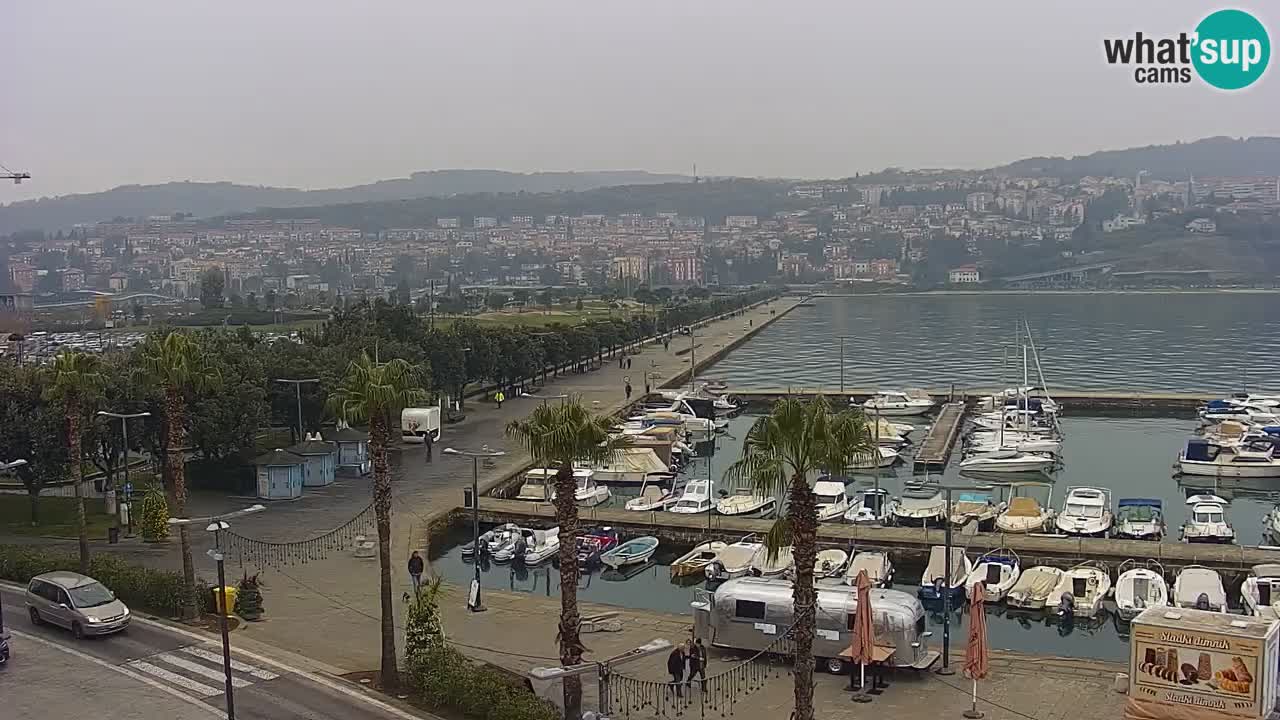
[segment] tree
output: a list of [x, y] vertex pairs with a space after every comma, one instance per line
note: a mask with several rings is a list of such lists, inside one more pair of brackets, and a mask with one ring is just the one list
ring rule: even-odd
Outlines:
[[527, 304], [530, 298], [530, 291], [526, 289], [518, 289], [512, 292], [512, 299], [517, 302], [523, 305]]
[[331, 394], [328, 403], [332, 414], [347, 422], [368, 422], [373, 469], [373, 493], [379, 544], [381, 615], [381, 656], [380, 679], [384, 689], [398, 686], [390, 551], [391, 537], [391, 507], [392, 495], [387, 454], [389, 440], [389, 418], [405, 407], [412, 407], [425, 400], [418, 367], [398, 358], [385, 363], [374, 362], [365, 351], [349, 365], [342, 385]]
[[[580, 570], [577, 557], [578, 511], [575, 499], [576, 484], [573, 472], [575, 460], [595, 464], [611, 461], [617, 450], [630, 443], [625, 436], [611, 436], [612, 419], [591, 414], [576, 397], [561, 404], [538, 406], [526, 419], [509, 422], [505, 433], [528, 452], [537, 467], [556, 467], [554, 504], [560, 535], [560, 582], [561, 614], [557, 636], [562, 666], [580, 663], [585, 649], [580, 640], [580, 619], [577, 597]], [[573, 676], [564, 679], [564, 706], [566, 718], [578, 718], [581, 713], [582, 691], [580, 678]]]
[[100, 357], [75, 350], [69, 350], [59, 354], [50, 366], [44, 370], [46, 385], [44, 395], [46, 400], [56, 401], [62, 404], [64, 412], [68, 453], [70, 460], [70, 473], [76, 500], [79, 554], [79, 566], [81, 574], [89, 574], [89, 553], [83, 489], [84, 473], [82, 430], [86, 414], [103, 385]]
[[[178, 517], [185, 517], [187, 494], [185, 471], [187, 429], [189, 421], [187, 391], [199, 392], [219, 388], [222, 384], [219, 372], [207, 364], [204, 353], [190, 334], [174, 330], [163, 336], [151, 336], [140, 346], [137, 355], [138, 379], [149, 385], [158, 387], [163, 394], [163, 413], [165, 429], [163, 464], [166, 484], [173, 494], [173, 510]], [[185, 619], [194, 619], [196, 615], [194, 566], [192, 560], [188, 525], [179, 525], [179, 532], [185, 589], [181, 610]]]
[[876, 450], [864, 417], [856, 411], [833, 413], [823, 399], [806, 402], [788, 397], [775, 403], [768, 415], [757, 420], [746, 436], [742, 457], [728, 468], [726, 476], [731, 483], [748, 482], [758, 494], [773, 496], [787, 495], [786, 513], [778, 518], [765, 538], [765, 545], [772, 559], [784, 545], [793, 545], [794, 562], [792, 639], [794, 643], [795, 720], [813, 720], [813, 641], [816, 629], [816, 595], [813, 580], [818, 522], [815, 497], [809, 479], [821, 472], [840, 473], [855, 461], [869, 456]]
[[578, 297], [575, 302], [575, 310], [580, 312], [584, 309], [584, 305], [582, 297]]
[[131, 309], [132, 315], [135, 321], [140, 323], [145, 317], [145, 310], [142, 304], [136, 298], [132, 302]]
[[500, 310], [505, 306], [509, 299], [507, 295], [503, 293], [489, 293], [485, 298], [485, 302], [486, 306], [495, 311]]
[[209, 268], [200, 274], [200, 303], [206, 309], [214, 309], [223, 307], [224, 301], [225, 278], [222, 270], [217, 268]]

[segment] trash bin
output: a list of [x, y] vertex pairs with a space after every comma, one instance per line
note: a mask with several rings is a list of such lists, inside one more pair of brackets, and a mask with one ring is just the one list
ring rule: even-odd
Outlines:
[[109, 527], [108, 530], [108, 540], [109, 544], [118, 544], [120, 537], [120, 529], [117, 527]]
[[225, 615], [229, 617], [233, 615], [238, 589], [234, 587], [213, 588], [215, 599], [215, 612]]

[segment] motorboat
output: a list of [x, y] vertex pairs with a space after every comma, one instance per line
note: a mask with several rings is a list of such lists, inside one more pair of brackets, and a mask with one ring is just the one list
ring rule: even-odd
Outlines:
[[495, 552], [492, 559], [500, 563], [514, 561], [523, 563], [527, 565], [536, 565], [550, 558], [559, 552], [560, 543], [558, 527], [546, 530], [522, 529], [520, 537], [510, 546]]
[[1184, 450], [1179, 455], [1177, 467], [1183, 474], [1222, 477], [1280, 477], [1280, 458], [1275, 457], [1275, 443], [1255, 441], [1239, 446], [1218, 444], [1207, 440], [1194, 439], [1188, 441]]
[[961, 547], [951, 547], [949, 584], [949, 588], [947, 584], [947, 548], [943, 546], [932, 546], [928, 562], [921, 579], [918, 594], [923, 601], [940, 601], [949, 592], [953, 603], [963, 598], [966, 580], [972, 571], [972, 564]]
[[619, 543], [619, 535], [615, 530], [609, 527], [587, 530], [577, 538], [577, 558], [580, 567], [589, 568], [593, 567], [600, 561], [602, 554], [614, 548]]
[[[934, 401], [928, 394], [921, 390], [909, 390], [905, 391], [889, 390], [879, 391], [873, 396], [861, 404], [861, 408], [868, 414], [884, 416], [914, 416], [926, 414], [935, 407]], [[857, 404], [851, 397], [850, 404]]]
[[1027, 454], [1041, 454], [1053, 456], [1060, 456], [1064, 445], [1060, 439], [1043, 438], [1019, 440], [1001, 440], [988, 432], [971, 436], [966, 449], [972, 455], [979, 455], [999, 452], [1012, 451]]
[[819, 578], [840, 576], [849, 562], [849, 557], [846, 551], [834, 548], [820, 550], [816, 553], [814, 567], [814, 576]]
[[980, 398], [977, 402], [976, 409], [980, 412], [991, 412], [1004, 408], [1026, 406], [1039, 407], [1042, 411], [1055, 414], [1060, 410], [1060, 406], [1053, 400], [1047, 397], [1039, 397], [1032, 395], [1042, 389], [1030, 385], [1013, 388], [1008, 388], [998, 393]]
[[844, 579], [845, 583], [851, 586], [855, 585], [858, 573], [865, 570], [873, 587], [888, 587], [892, 583], [894, 572], [894, 567], [887, 553], [879, 551], [862, 551], [855, 554], [845, 570]]
[[[1041, 532], [1052, 525], [1054, 512], [1050, 506], [1052, 499], [1052, 486], [1042, 483], [1020, 483], [1011, 486], [1014, 494], [1010, 499], [1006, 508], [996, 518], [995, 527], [998, 532], [1017, 534]], [[1039, 487], [1048, 489], [1046, 504], [1041, 505], [1039, 501], [1027, 495], [1017, 494], [1030, 487]]]
[[1058, 568], [1050, 566], [1035, 566], [1023, 571], [1005, 597], [1006, 604], [1011, 607], [1025, 609], [1040, 609], [1044, 608], [1053, 592], [1058, 586], [1065, 572]]
[[1263, 519], [1263, 531], [1268, 540], [1273, 543], [1280, 542], [1280, 503], [1272, 507], [1265, 515]]
[[704, 570], [708, 579], [717, 581], [740, 577], [751, 571], [752, 561], [756, 554], [763, 546], [754, 536], [748, 536], [728, 545], [720, 551], [719, 556], [705, 566]]
[[1223, 613], [1227, 613], [1227, 598], [1225, 589], [1218, 571], [1195, 565], [1184, 567], [1179, 573], [1174, 582], [1172, 604], [1177, 607], [1198, 609]]
[[1089, 487], [1069, 487], [1062, 512], [1056, 516], [1055, 525], [1060, 532], [1070, 535], [1083, 536], [1102, 536], [1111, 528], [1113, 521], [1111, 509], [1111, 496], [1109, 490]]
[[987, 531], [992, 528], [998, 515], [1006, 509], [1004, 503], [997, 503], [990, 492], [976, 491], [963, 491], [955, 498], [949, 511], [949, 521], [956, 526], [963, 526], [972, 521], [977, 521], [979, 530]]
[[941, 527], [946, 514], [946, 502], [941, 490], [926, 486], [906, 489], [901, 496], [891, 501], [889, 514], [894, 523], [900, 525]]
[[914, 431], [915, 427], [911, 425], [891, 422], [882, 417], [868, 420], [868, 430], [879, 447], [899, 448], [908, 443], [908, 434]]
[[600, 483], [613, 484], [644, 483], [651, 474], [669, 472], [669, 468], [658, 456], [654, 449], [649, 447], [623, 447], [615, 450], [610, 458], [606, 461], [598, 463], [587, 468], [593, 471], [596, 481]]
[[1112, 582], [1108, 569], [1092, 562], [1086, 562], [1066, 570], [1048, 600], [1058, 600], [1060, 612], [1070, 612], [1074, 617], [1091, 618], [1097, 614], [1103, 601], [1109, 594], [1112, 588]]
[[[525, 472], [520, 489], [516, 495], [516, 499], [540, 502], [549, 502], [554, 498], [556, 477], [559, 471], [555, 468], [531, 468]], [[574, 469], [575, 483], [581, 478], [591, 475], [591, 471], [586, 469]]]
[[997, 450], [969, 456], [959, 463], [960, 472], [966, 471], [988, 473], [992, 472], [1009, 473], [1047, 472], [1053, 469], [1057, 461], [1049, 455], [1024, 452], [1015, 449]]
[[1146, 540], [1161, 541], [1166, 531], [1162, 500], [1145, 498], [1120, 498], [1117, 503], [1112, 536], [1121, 539]]
[[844, 515], [844, 519], [849, 522], [857, 524], [864, 524], [883, 523], [889, 518], [890, 496], [889, 492], [882, 488], [856, 490], [850, 500], [848, 509]]
[[[487, 531], [479, 536], [479, 544], [482, 556], [491, 556], [498, 550], [514, 543], [520, 535], [521, 528], [513, 523], [506, 523]], [[474, 543], [467, 543], [460, 548], [462, 558], [474, 556]]]
[[775, 512], [777, 505], [777, 499], [772, 496], [759, 494], [751, 487], [740, 487], [735, 490], [734, 494], [721, 498], [715, 502], [715, 509], [717, 513], [727, 516], [745, 518], [761, 518], [770, 517]]
[[1181, 529], [1182, 539], [1187, 542], [1210, 543], [1233, 543], [1235, 539], [1235, 531], [1226, 519], [1225, 512], [1227, 502], [1219, 496], [1207, 495], [1193, 495], [1187, 499], [1188, 515]]
[[878, 445], [875, 451], [857, 459], [848, 468], [858, 470], [880, 469], [891, 467], [901, 459], [901, 452], [895, 448], [882, 445]]
[[[574, 473], [575, 487], [575, 503], [580, 506], [587, 507], [595, 507], [607, 501], [612, 496], [609, 487], [596, 482], [593, 471], [589, 469], [575, 469]], [[556, 492], [553, 486], [551, 494], [551, 500], [555, 500]]]
[[965, 581], [966, 595], [972, 596], [975, 585], [981, 581], [984, 586], [984, 600], [988, 602], [997, 602], [1003, 599], [1018, 581], [1021, 575], [1020, 559], [1012, 550], [997, 549], [987, 552], [978, 558]]
[[846, 487], [844, 482], [840, 480], [822, 479], [814, 483], [813, 491], [815, 499], [818, 522], [825, 522], [840, 519], [849, 508], [849, 503], [846, 493]]
[[711, 433], [715, 427], [713, 419], [700, 417], [694, 414], [659, 410], [629, 417], [628, 421], [637, 422], [647, 427], [658, 426], [674, 427], [697, 433]]
[[727, 544], [721, 541], [707, 541], [697, 545], [684, 555], [672, 562], [670, 569], [671, 578], [681, 577], [704, 573], [707, 564], [717, 560]]
[[1051, 434], [1055, 432], [1056, 422], [1054, 416], [1032, 410], [1007, 409], [1005, 410], [971, 416], [967, 419], [975, 427], [981, 430], [998, 431], [1020, 431], [1027, 433]]
[[642, 536], [621, 543], [600, 555], [600, 562], [613, 569], [645, 563], [652, 558], [659, 546], [660, 542], [655, 536]]
[[794, 564], [793, 548], [789, 546], [780, 547], [775, 555], [771, 558], [767, 547], [761, 545], [756, 551], [750, 561], [751, 573], [758, 576], [768, 577], [780, 575], [790, 570]]
[[662, 511], [667, 509], [682, 497], [684, 490], [683, 484], [676, 481], [676, 476], [670, 473], [652, 473], [645, 478], [638, 496], [627, 500], [624, 506], [627, 511]]
[[1272, 615], [1280, 611], [1280, 564], [1262, 564], [1253, 566], [1250, 573], [1243, 582], [1241, 588], [1242, 604], [1248, 613], [1255, 616]]
[[1264, 405], [1230, 399], [1213, 400], [1201, 407], [1198, 413], [1199, 417], [1206, 422], [1215, 423], [1226, 421], [1233, 421], [1250, 423], [1262, 425], [1280, 425], [1280, 413], [1275, 405]]
[[708, 513], [713, 506], [710, 493], [710, 481], [705, 479], [696, 479], [688, 482], [683, 493], [677, 501], [668, 507], [668, 512], [687, 514]]
[[1135, 560], [1129, 559], [1120, 565], [1114, 587], [1114, 598], [1118, 614], [1122, 619], [1131, 620], [1148, 607], [1164, 607], [1169, 605], [1169, 589], [1164, 577], [1163, 567], [1154, 560], [1148, 560], [1145, 567], [1138, 566]]

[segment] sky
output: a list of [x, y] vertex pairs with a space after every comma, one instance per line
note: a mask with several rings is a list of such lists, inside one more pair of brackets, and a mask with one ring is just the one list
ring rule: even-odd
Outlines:
[[[351, 185], [437, 168], [490, 168], [516, 171], [626, 169], [723, 175], [778, 177], [840, 177], [885, 167], [987, 167], [1032, 155], [1063, 155], [1220, 135], [1280, 135], [1280, 57], [1253, 88], [1229, 94], [1201, 85], [1139, 86], [1128, 69], [1105, 65], [1102, 38], [1190, 31], [1216, 5], [1182, 0], [973, 1], [761, 0], [365, 0], [9, 0], [0, 4], [0, 163], [34, 176], [20, 186], [0, 185], [0, 202], [170, 180], [216, 180], [311, 188]], [[1252, 13], [1280, 37], [1280, 6], [1254, 1], [1231, 5]]]

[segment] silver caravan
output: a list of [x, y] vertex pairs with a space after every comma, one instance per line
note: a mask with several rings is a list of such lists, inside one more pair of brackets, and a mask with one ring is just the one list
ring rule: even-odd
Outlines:
[[[749, 577], [727, 580], [713, 592], [699, 592], [692, 604], [695, 637], [717, 647], [756, 651], [765, 650], [790, 628], [793, 620], [792, 587], [789, 581]], [[872, 589], [871, 594], [875, 635], [878, 644], [896, 648], [889, 662], [895, 666], [923, 670], [936, 662], [940, 654], [927, 648], [925, 639], [932, 634], [927, 632], [924, 608], [915, 595], [891, 589]], [[843, 671], [848, 662], [840, 656], [852, 644], [852, 629], [857, 603], [856, 590], [818, 586], [816, 632], [813, 651], [821, 666], [834, 673]]]

